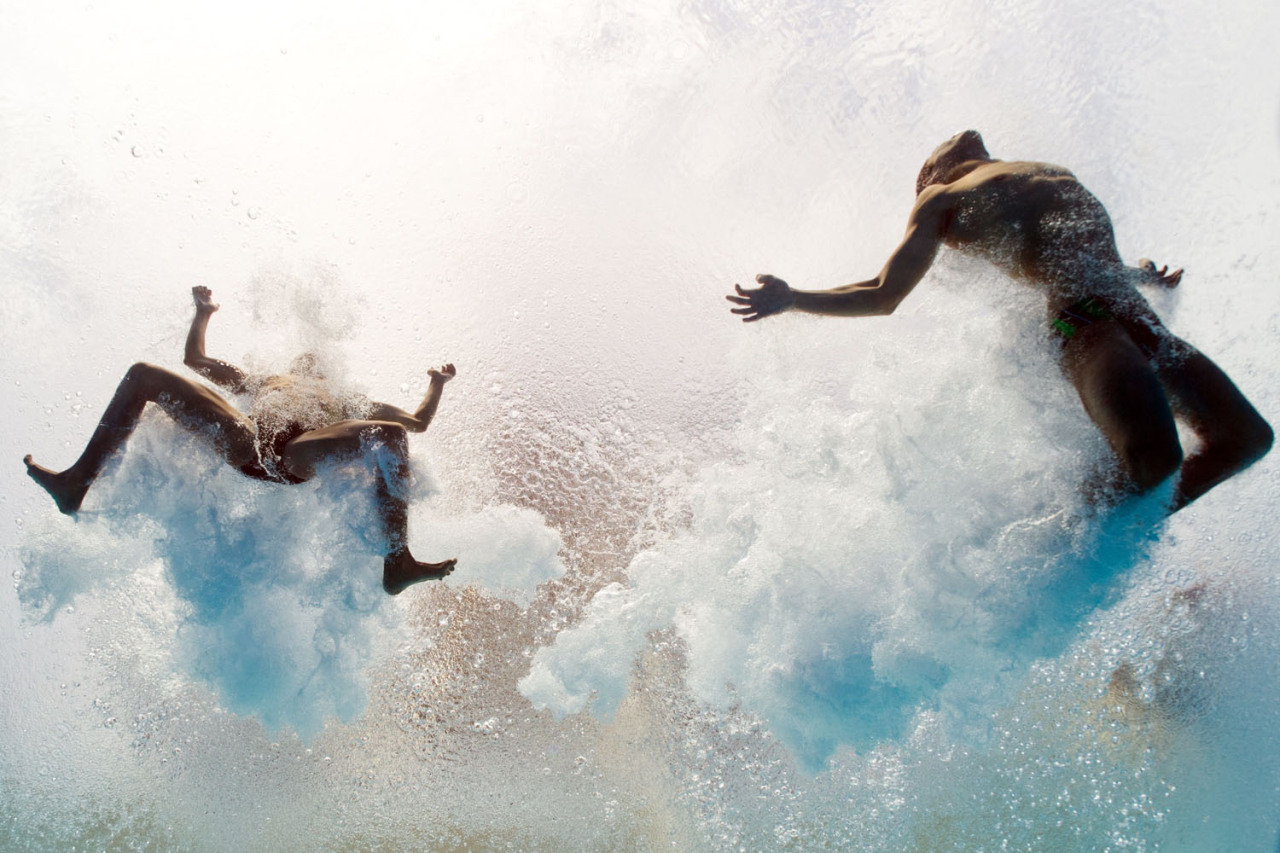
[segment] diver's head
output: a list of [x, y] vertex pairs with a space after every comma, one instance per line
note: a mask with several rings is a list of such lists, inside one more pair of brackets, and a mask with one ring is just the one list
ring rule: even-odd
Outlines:
[[940, 183], [949, 183], [961, 175], [950, 175], [958, 166], [971, 161], [989, 161], [993, 160], [987, 151], [979, 132], [975, 130], [967, 130], [957, 134], [936, 148], [926, 161], [917, 178], [916, 189], [917, 195], [928, 185]]
[[319, 357], [313, 352], [308, 351], [299, 355], [290, 363], [289, 375], [319, 379], [325, 379], [324, 375], [319, 363]]

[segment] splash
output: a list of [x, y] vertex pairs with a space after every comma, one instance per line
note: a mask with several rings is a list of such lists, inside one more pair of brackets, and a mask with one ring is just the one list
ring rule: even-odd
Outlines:
[[730, 459], [701, 470], [682, 487], [688, 526], [632, 560], [627, 580], [600, 591], [578, 624], [539, 652], [520, 688], [535, 704], [565, 715], [586, 708], [608, 717], [627, 693], [632, 662], [654, 632], [672, 629], [688, 648], [688, 680], [697, 697], [716, 708], [738, 707], [762, 717], [810, 770], [820, 769], [841, 744], [864, 750], [902, 737], [920, 710], [939, 711], [962, 732], [978, 728], [1022, 683], [1031, 660], [1059, 655], [1089, 614], [1116, 599], [1134, 568], [1146, 564], [1166, 495], [1156, 495], [1101, 518], [1072, 491], [1082, 475], [1079, 460], [1099, 453], [1096, 436], [1082, 418], [1030, 416], [1020, 426], [1010, 412], [1032, 412], [1046, 396], [1065, 413], [1071, 411], [1043, 332], [1003, 315], [947, 321], [948, 360], [895, 355], [942, 334], [942, 317], [962, 316], [956, 295], [933, 298], [936, 315], [895, 340], [846, 354], [850, 363], [874, 366], [893, 380], [867, 388], [858, 371], [830, 365], [816, 382], [812, 354], [783, 354], [784, 367], [759, 381], [735, 434]]
[[[76, 520], [46, 516], [24, 545], [18, 595], [29, 617], [49, 622], [83, 596], [127, 590], [126, 600], [147, 623], [144, 644], [167, 661], [167, 668], [210, 686], [232, 712], [258, 718], [270, 729], [286, 728], [310, 740], [328, 720], [351, 721], [366, 708], [367, 668], [394, 647], [401, 609], [381, 588], [381, 548], [370, 477], [364, 471], [336, 469], [297, 487], [281, 487], [244, 478], [163, 415], [150, 409], [128, 446], [94, 488]], [[467, 568], [465, 581], [526, 603], [539, 583], [561, 575], [558, 538], [533, 511], [497, 506], [445, 520], [432, 511], [433, 481], [418, 458], [411, 523], [425, 554], [457, 555]]]
[[[1093, 0], [995, 5], [908, 2], [499, 0], [450, 8], [374, 2], [358, 12], [269, 1], [238, 12], [147, 4], [8, 4], [1, 38], [0, 321], [11, 467], [0, 466], [0, 558], [16, 583], [0, 613], [0, 845], [6, 848], [725, 850], [1223, 849], [1275, 848], [1279, 661], [1275, 455], [1156, 528], [1133, 516], [1091, 517], [1076, 491], [1104, 450], [1053, 364], [1033, 303], [986, 270], [945, 259], [893, 317], [859, 323], [786, 316], [745, 328], [728, 316], [722, 294], [759, 271], [818, 289], [872, 274], [899, 239], [920, 160], [957, 128], [979, 127], [995, 155], [1069, 166], [1112, 212], [1122, 254], [1187, 268], [1180, 290], [1155, 300], [1162, 318], [1224, 367], [1262, 412], [1275, 416], [1277, 222], [1275, 4], [1248, 9]], [[211, 354], [273, 372], [303, 349], [318, 352], [326, 375], [383, 401], [409, 401], [443, 360], [460, 369], [430, 434], [414, 439], [419, 486], [410, 533], [428, 557], [459, 556], [456, 575], [391, 601], [376, 596], [377, 549], [367, 540], [368, 492], [356, 476], [273, 490], [225, 470], [161, 418], [149, 418], [81, 522], [60, 517], [20, 471], [23, 452], [52, 465], [72, 458], [124, 370], [139, 358], [177, 369], [193, 285], [210, 286], [223, 306], [209, 338]]]

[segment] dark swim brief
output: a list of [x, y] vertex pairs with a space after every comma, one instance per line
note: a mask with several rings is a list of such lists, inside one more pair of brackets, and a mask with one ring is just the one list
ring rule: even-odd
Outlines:
[[1095, 322], [1115, 319], [1110, 311], [1095, 297], [1085, 297], [1059, 312], [1057, 316], [1051, 323], [1052, 328], [1056, 331], [1065, 339], [1069, 340], [1075, 337], [1079, 330]]
[[307, 430], [294, 426], [289, 429], [278, 431], [266, 443], [259, 440], [258, 459], [238, 469], [245, 475], [255, 479], [282, 484], [298, 484], [306, 481], [293, 476], [283, 465], [282, 458], [287, 444]]
[[305, 481], [295, 477], [278, 465], [267, 465], [261, 459], [238, 468], [242, 473], [254, 479], [279, 484], [299, 484]]
[[1114, 315], [1102, 300], [1093, 296], [1080, 299], [1058, 313], [1049, 326], [1064, 340], [1071, 340], [1084, 328], [1097, 322], [1115, 321], [1120, 323], [1133, 341], [1148, 359], [1155, 358], [1160, 348], [1160, 338], [1155, 328], [1150, 324], [1140, 320], [1124, 321]]

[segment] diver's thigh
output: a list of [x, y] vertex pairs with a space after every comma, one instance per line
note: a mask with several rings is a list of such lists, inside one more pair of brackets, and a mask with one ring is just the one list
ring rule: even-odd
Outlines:
[[250, 419], [211, 389], [163, 368], [147, 365], [136, 365], [129, 373], [143, 385], [146, 398], [151, 399], [179, 424], [193, 432], [201, 432], [211, 426], [215, 428], [214, 443], [229, 461], [242, 465], [256, 457], [256, 427]]
[[343, 421], [336, 424], [302, 433], [287, 444], [282, 455], [282, 464], [293, 475], [306, 480], [314, 475], [315, 467], [322, 462], [333, 461], [358, 455], [362, 449], [363, 421]]
[[244, 417], [234, 406], [210, 388], [166, 369], [153, 365], [140, 363], [130, 369], [128, 376], [142, 387], [146, 396], [168, 409], [172, 406], [179, 406], [199, 413], [217, 417]]
[[1064, 349], [1064, 366], [1087, 412], [1117, 451], [1123, 455], [1142, 449], [1177, 444], [1177, 434], [1172, 409], [1158, 376], [1148, 359], [1120, 326], [1114, 323], [1098, 323], [1084, 329], [1076, 340], [1069, 341]]
[[380, 442], [391, 446], [400, 457], [407, 456], [404, 427], [392, 422], [361, 420], [345, 420], [332, 425], [303, 433], [288, 443], [282, 457], [282, 461], [288, 471], [299, 478], [306, 479], [314, 475], [315, 467], [322, 462], [356, 458], [364, 453], [372, 442]]

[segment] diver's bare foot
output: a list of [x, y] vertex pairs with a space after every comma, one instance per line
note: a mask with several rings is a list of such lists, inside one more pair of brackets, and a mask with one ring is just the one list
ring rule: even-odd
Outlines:
[[396, 595], [411, 585], [425, 581], [442, 579], [452, 572], [456, 564], [456, 559], [451, 559], [438, 563], [428, 563], [416, 561], [406, 549], [398, 553], [387, 555], [384, 560], [383, 587], [388, 594]]
[[211, 314], [217, 311], [220, 306], [212, 301], [212, 292], [210, 288], [203, 286], [196, 286], [192, 288], [193, 300], [198, 313]]
[[28, 454], [24, 459], [28, 475], [51, 495], [61, 512], [72, 516], [78, 511], [88, 489], [88, 485], [79, 481], [71, 475], [69, 470], [65, 472], [55, 472], [33, 462], [32, 455]]

